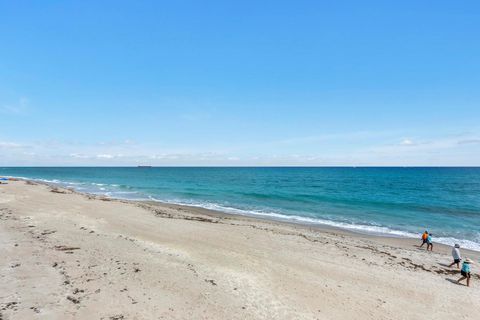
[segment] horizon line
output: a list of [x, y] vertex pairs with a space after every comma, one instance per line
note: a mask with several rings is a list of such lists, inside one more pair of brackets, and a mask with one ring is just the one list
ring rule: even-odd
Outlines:
[[323, 165], [314, 166], [292, 165], [253, 165], [237, 166], [209, 165], [158, 165], [160, 166], [152, 165], [126, 165], [122, 166], [108, 165], [99, 165], [79, 166], [73, 165], [71, 166], [55, 165], [49, 166], [0, 166], [0, 168], [73, 168], [137, 168], [141, 169], [158, 168], [480, 168], [480, 165], [469, 166], [459, 165], [433, 165], [429, 166], [415, 165], [402, 166], [388, 165], [329, 165], [321, 166]]

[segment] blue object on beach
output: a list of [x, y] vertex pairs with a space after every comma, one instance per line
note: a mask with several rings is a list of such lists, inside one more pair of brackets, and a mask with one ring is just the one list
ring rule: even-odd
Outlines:
[[4, 177], [0, 178], [1, 181], [7, 181], [10, 179], [6, 178], [2, 178]]

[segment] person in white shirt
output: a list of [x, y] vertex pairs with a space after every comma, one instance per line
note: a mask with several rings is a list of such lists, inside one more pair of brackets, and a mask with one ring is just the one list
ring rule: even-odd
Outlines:
[[460, 254], [460, 245], [456, 243], [452, 249], [452, 256], [454, 260], [449, 266], [450, 267], [452, 267], [455, 263], [457, 266], [457, 268], [460, 268], [461, 255]]

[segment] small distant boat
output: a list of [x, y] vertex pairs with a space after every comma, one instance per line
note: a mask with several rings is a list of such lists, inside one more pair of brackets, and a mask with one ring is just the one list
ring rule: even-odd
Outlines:
[[138, 165], [137, 168], [152, 168], [152, 166], [146, 165]]

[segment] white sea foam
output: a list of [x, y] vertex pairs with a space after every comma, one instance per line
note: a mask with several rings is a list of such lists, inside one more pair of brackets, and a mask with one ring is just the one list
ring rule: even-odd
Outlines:
[[[160, 200], [153, 197], [149, 197], [151, 200], [166, 203], [181, 205], [185, 205], [234, 214], [249, 216], [259, 216], [276, 220], [292, 222], [311, 225], [324, 225], [333, 227], [371, 235], [396, 237], [405, 238], [420, 238], [422, 233], [416, 233], [388, 228], [383, 226], [349, 223], [325, 219], [294, 215], [287, 215], [274, 212], [269, 212], [254, 210], [245, 210], [216, 204], [207, 202], [197, 202], [164, 200]], [[456, 243], [460, 244], [462, 248], [464, 248], [476, 251], [480, 251], [480, 243], [469, 240], [463, 240], [450, 237], [438, 237], [433, 241], [443, 244], [452, 246]]]
[[138, 192], [132, 191], [114, 191], [113, 193], [121, 195], [122, 194], [138, 194]]
[[470, 240], [462, 239], [458, 239], [451, 237], [438, 237], [440, 238], [435, 238], [434, 241], [447, 245], [452, 246], [455, 244], [459, 244], [461, 248], [464, 248], [476, 251], [480, 251], [480, 244], [476, 242]]

